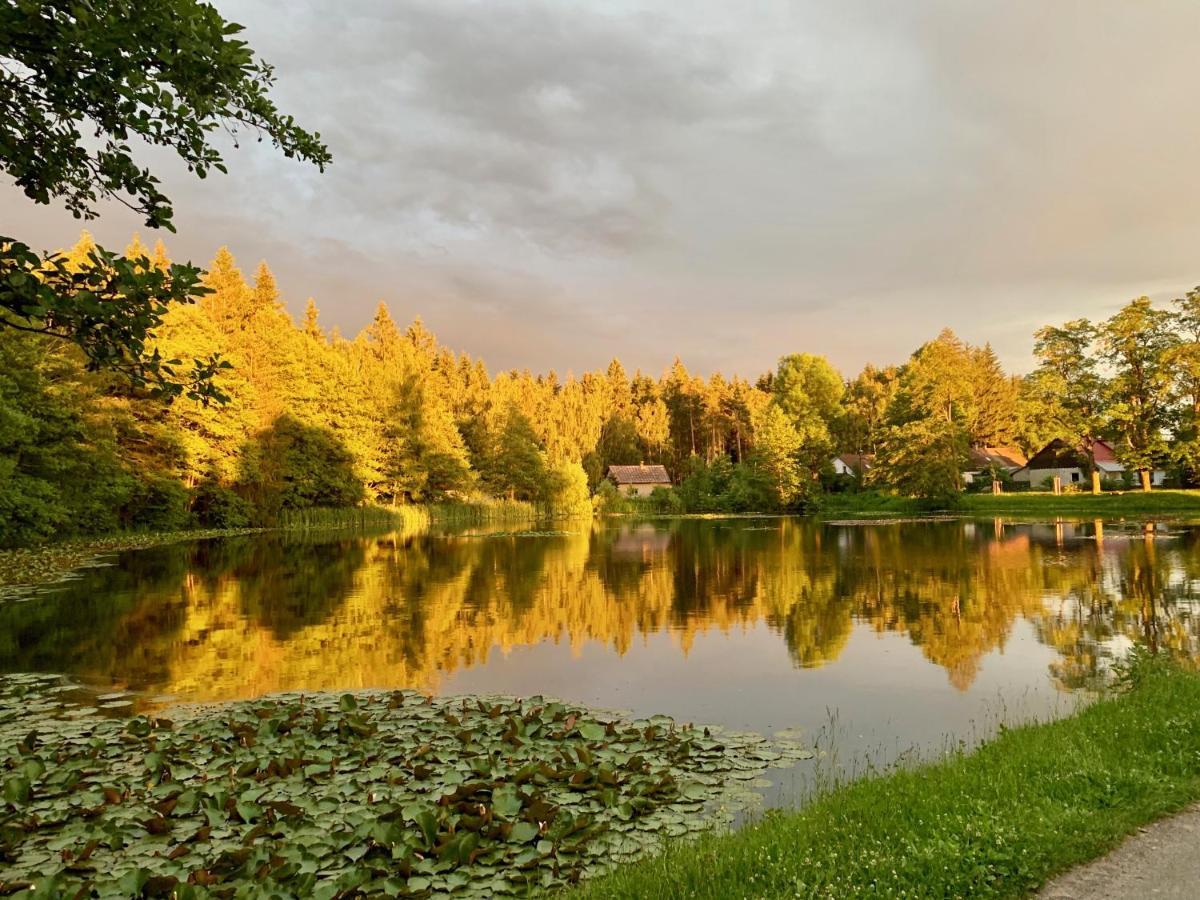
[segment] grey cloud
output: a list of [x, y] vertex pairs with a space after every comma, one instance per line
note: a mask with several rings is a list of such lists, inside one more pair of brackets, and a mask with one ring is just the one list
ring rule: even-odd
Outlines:
[[[868, 360], [898, 360], [946, 324], [978, 342], [990, 339], [1012, 366], [1028, 363], [1029, 332], [1043, 321], [1100, 314], [1142, 291], [1168, 296], [1200, 281], [1200, 181], [1192, 175], [1200, 150], [1200, 96], [1194, 89], [1194, 35], [1200, 27], [1195, 0], [963, 3], [959, 0], [766, 0], [753, 4], [651, 0], [363, 0], [341, 4], [310, 0], [217, 0], [224, 12], [247, 25], [247, 38], [279, 71], [279, 104], [329, 140], [336, 163], [323, 177], [250, 142], [230, 158], [231, 176], [197, 184], [164, 162], [165, 186], [177, 202], [181, 233], [171, 247], [200, 260], [228, 242], [248, 268], [267, 256], [294, 308], [315, 293], [327, 321], [354, 332], [382, 297], [403, 317], [421, 313], [443, 339], [496, 365], [579, 370], [616, 356], [656, 373], [678, 352], [694, 368], [757, 373], [784, 351], [824, 351], [847, 372]], [[0, 191], [0, 213], [51, 244], [67, 242], [76, 224]], [[100, 226], [121, 243], [138, 222], [116, 210]]]

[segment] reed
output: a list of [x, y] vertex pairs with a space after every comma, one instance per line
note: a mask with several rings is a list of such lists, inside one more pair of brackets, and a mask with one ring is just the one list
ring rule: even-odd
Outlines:
[[328, 529], [338, 528], [357, 529], [391, 528], [405, 531], [420, 530], [430, 523], [430, 515], [427, 507], [411, 505], [389, 507], [369, 505], [355, 507], [333, 508], [311, 508], [299, 510], [285, 510], [280, 513], [279, 526], [290, 530]]

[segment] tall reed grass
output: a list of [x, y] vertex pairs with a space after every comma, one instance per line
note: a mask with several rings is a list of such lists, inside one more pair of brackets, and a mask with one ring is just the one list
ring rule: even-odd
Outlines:
[[389, 507], [368, 505], [357, 507], [333, 508], [313, 508], [298, 510], [285, 510], [280, 513], [279, 527], [292, 530], [338, 528], [393, 528], [404, 531], [417, 530], [428, 526], [431, 518], [427, 507], [413, 505]]

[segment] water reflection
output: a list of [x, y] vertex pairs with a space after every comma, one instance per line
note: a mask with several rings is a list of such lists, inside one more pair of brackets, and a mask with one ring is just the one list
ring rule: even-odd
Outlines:
[[92, 682], [196, 699], [231, 699], [281, 690], [400, 686], [437, 692], [453, 674], [488, 669], [498, 653], [550, 643], [605, 647], [605, 665], [621, 667], [634, 644], [655, 639], [655, 653], [688, 658], [699, 637], [722, 637], [717, 664], [731, 674], [752, 666], [765, 630], [785, 646], [794, 670], [837, 662], [855, 631], [900, 636], [920, 652], [905, 666], [938, 666], [958, 692], [972, 688], [984, 663], [1016, 640], [1034, 640], [1052, 651], [1050, 666], [1033, 675], [1069, 689], [1089, 686], [1130, 642], [1141, 642], [1189, 657], [1197, 655], [1198, 528], [1098, 523], [1009, 524], [961, 521], [855, 526], [824, 525], [807, 520], [773, 519], [590, 525], [566, 535], [401, 534], [373, 537], [271, 535], [208, 541], [122, 554], [113, 566], [91, 570], [63, 590], [29, 602], [0, 605], [0, 668], [74, 673]]

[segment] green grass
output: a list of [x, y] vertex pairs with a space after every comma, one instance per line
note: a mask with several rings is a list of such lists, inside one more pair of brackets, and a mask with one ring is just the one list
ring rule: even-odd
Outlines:
[[962, 510], [974, 514], [1066, 514], [1108, 516], [1170, 514], [1187, 514], [1200, 516], [1200, 491], [1158, 489], [1147, 493], [1139, 491], [1111, 492], [1094, 495], [1090, 493], [1066, 493], [1058, 496], [1048, 493], [1013, 493], [996, 496], [989, 494], [970, 494], [963, 497]]
[[911, 515], [929, 511], [928, 508], [915, 499], [898, 496], [887, 492], [870, 490], [860, 492], [829, 494], [820, 498], [820, 503], [816, 512], [823, 518], [868, 518], [895, 515]]
[[545, 516], [537, 505], [523, 501], [487, 498], [481, 498], [475, 500], [444, 502], [429, 507], [431, 520], [439, 524], [480, 524], [531, 521]]
[[383, 506], [365, 505], [357, 507], [329, 508], [312, 508], [297, 510], [285, 510], [281, 512], [279, 526], [286, 530], [340, 528], [395, 528], [401, 530], [416, 530], [427, 526], [430, 520], [428, 508], [421, 506]]
[[1105, 853], [1136, 828], [1200, 798], [1200, 675], [1156, 664], [1142, 666], [1137, 686], [1129, 692], [1098, 701], [1068, 719], [1006, 730], [971, 754], [955, 753], [944, 761], [835, 788], [798, 811], [767, 814], [762, 821], [734, 833], [711, 834], [694, 843], [675, 845], [666, 854], [626, 866], [580, 889], [583, 897], [910, 897], [1020, 897], [1067, 868]]
[[[1081, 492], [1056, 495], [1043, 492], [1013, 492], [997, 496], [989, 493], [963, 494], [957, 507], [946, 511], [957, 514], [976, 515], [1062, 515], [1107, 517], [1169, 515], [1200, 516], [1200, 490], [1179, 490], [1157, 489], [1148, 493], [1138, 491], [1108, 492], [1097, 495]], [[858, 493], [832, 494], [822, 498], [819, 514], [822, 518], [866, 518], [926, 514], [939, 511], [917, 500], [878, 491], [866, 491]]]

